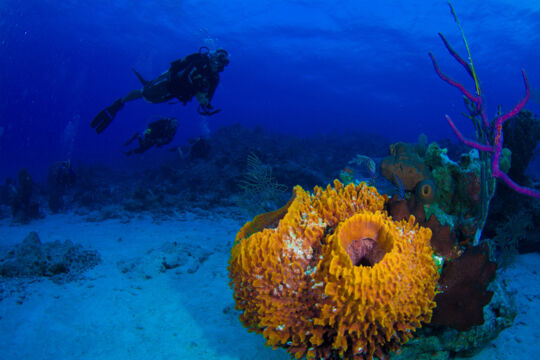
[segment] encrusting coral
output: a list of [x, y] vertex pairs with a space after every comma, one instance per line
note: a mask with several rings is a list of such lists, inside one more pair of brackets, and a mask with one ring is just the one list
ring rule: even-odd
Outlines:
[[376, 189], [365, 184], [344, 186], [336, 180], [333, 187], [315, 188], [312, 195], [298, 186], [294, 188], [294, 198], [278, 212], [283, 215], [276, 227], [275, 216], [270, 216], [267, 226], [263, 225], [264, 217], [258, 218], [258, 224], [248, 223], [249, 231], [240, 230], [233, 246], [229, 263], [229, 272], [237, 309], [241, 311], [240, 319], [249, 330], [263, 334], [269, 346], [283, 347], [297, 358], [318, 359], [372, 359], [374, 355], [383, 360], [410, 338], [415, 329], [431, 319], [439, 276], [430, 244], [431, 230], [416, 225], [414, 217], [395, 222], [383, 209], [387, 198], [378, 194]]
[[390, 155], [382, 160], [380, 167], [382, 175], [391, 182], [394, 182], [395, 175], [399, 179], [400, 179], [406, 191], [412, 191], [421, 181], [431, 178], [431, 174], [424, 161], [416, 151], [414, 146], [399, 141], [398, 143], [392, 144], [389, 149]]

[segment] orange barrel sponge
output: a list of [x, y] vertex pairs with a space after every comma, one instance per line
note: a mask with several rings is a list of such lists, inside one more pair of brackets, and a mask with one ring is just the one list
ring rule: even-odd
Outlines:
[[[414, 217], [398, 222], [392, 220], [383, 209], [387, 197], [379, 195], [376, 189], [365, 184], [344, 186], [336, 180], [333, 188], [329, 185], [326, 190], [316, 187], [312, 195], [298, 186], [294, 188], [294, 197], [286, 206], [270, 216], [259, 217], [256, 226], [250, 221], [239, 232], [231, 252], [229, 271], [237, 309], [241, 311], [240, 319], [249, 330], [263, 334], [269, 346], [285, 348], [297, 358], [318, 359], [372, 359], [374, 355], [382, 359], [412, 337], [412, 332], [424, 322], [430, 322], [438, 280], [438, 274], [430, 243], [431, 231], [415, 224]], [[278, 223], [275, 216], [281, 216]]]

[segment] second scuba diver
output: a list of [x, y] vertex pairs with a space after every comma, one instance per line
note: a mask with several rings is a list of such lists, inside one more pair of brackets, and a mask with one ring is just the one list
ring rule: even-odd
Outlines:
[[178, 123], [177, 118], [162, 118], [150, 123], [147, 128], [142, 134], [136, 133], [123, 145], [126, 146], [132, 143], [136, 138], [138, 141], [138, 147], [124, 153], [127, 155], [141, 154], [155, 145], [158, 148], [171, 142], [176, 134]]

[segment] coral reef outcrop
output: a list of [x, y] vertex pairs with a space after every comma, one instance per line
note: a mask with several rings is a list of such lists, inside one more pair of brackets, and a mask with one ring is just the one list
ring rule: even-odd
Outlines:
[[422, 158], [416, 151], [414, 147], [409, 144], [401, 142], [391, 145], [389, 149], [390, 154], [388, 157], [384, 158], [380, 166], [382, 175], [391, 182], [395, 181], [394, 177], [397, 177], [402, 183], [406, 191], [414, 190], [418, 183], [426, 179], [430, 179], [431, 175], [429, 169]]
[[[249, 330], [263, 334], [269, 346], [285, 348], [297, 358], [318, 359], [372, 359], [374, 355], [383, 360], [410, 338], [415, 330], [431, 319], [439, 276], [430, 244], [431, 230], [416, 225], [414, 217], [395, 222], [384, 210], [386, 197], [379, 195], [376, 189], [365, 184], [344, 186], [336, 180], [333, 187], [315, 188], [312, 195], [297, 185], [292, 201], [278, 212], [282, 217], [276, 225], [275, 215], [258, 219], [256, 228], [251, 221], [237, 235], [229, 263], [229, 273], [237, 309], [241, 311], [240, 319]], [[270, 220], [267, 225], [263, 224], [265, 218]]]
[[388, 212], [394, 220], [398, 220], [406, 219], [413, 215], [416, 221], [420, 226], [429, 228], [432, 232], [431, 241], [431, 246], [437, 256], [441, 256], [445, 261], [455, 258], [459, 256], [459, 249], [455, 241], [455, 235], [449, 225], [442, 225], [437, 216], [432, 214], [427, 218], [422, 202], [417, 201], [415, 195], [411, 194], [408, 200], [403, 199], [391, 198], [387, 203]]
[[504, 146], [510, 149], [512, 153], [511, 158], [511, 166], [508, 172], [509, 176], [513, 178], [519, 183], [529, 182], [525, 173], [530, 163], [534, 156], [534, 152], [540, 140], [540, 122], [537, 116], [526, 110], [521, 110], [512, 120], [503, 124], [504, 138]]
[[11, 186], [10, 202], [13, 216], [18, 222], [27, 223], [32, 219], [36, 219], [40, 217], [39, 204], [32, 199], [35, 188], [34, 182], [28, 171], [23, 167], [18, 174], [18, 187]]
[[[31, 281], [43, 277], [48, 278], [57, 283], [63, 283], [73, 281], [79, 279], [83, 273], [101, 263], [101, 258], [98, 252], [94, 250], [85, 250], [80, 244], [76, 244], [68, 240], [62, 242], [58, 241], [42, 243], [37, 233], [31, 232], [22, 242], [11, 248], [2, 249], [0, 252], [0, 289], [4, 290], [9, 287], [4, 283], [11, 279], [27, 279]], [[0, 301], [2, 298], [2, 291], [0, 291]]]
[[517, 314], [517, 308], [514, 297], [506, 282], [502, 279], [497, 278], [489, 283], [488, 290], [493, 292], [492, 299], [488, 305], [484, 306], [483, 313], [484, 322], [480, 325], [473, 326], [470, 330], [462, 331], [446, 326], [427, 326], [417, 331], [414, 338], [404, 345], [399, 355], [393, 355], [392, 360], [428, 359], [435, 360], [448, 360], [458, 358], [470, 358], [480, 351], [494, 339], [498, 336], [501, 331], [511, 326]]

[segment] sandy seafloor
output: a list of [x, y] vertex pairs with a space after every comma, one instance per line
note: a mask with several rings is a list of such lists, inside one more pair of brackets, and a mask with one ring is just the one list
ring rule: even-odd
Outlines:
[[[249, 359], [274, 360], [290, 358], [286, 352], [265, 347], [263, 337], [246, 331], [238, 319], [238, 315], [233, 309], [232, 292], [228, 285], [227, 264], [230, 248], [242, 221], [228, 217], [226, 209], [219, 215], [213, 212], [183, 213], [174, 220], [153, 221], [150, 216], [141, 216], [130, 221], [110, 220], [99, 222], [89, 222], [79, 215], [50, 215], [27, 225], [11, 224], [8, 219], [0, 221], [0, 244], [4, 246], [21, 242], [32, 231], [36, 231], [42, 242], [67, 239], [100, 252], [102, 263], [84, 274], [83, 278], [74, 282], [59, 285], [47, 279], [30, 284], [26, 289], [23, 301], [16, 294], [0, 301], [0, 359], [146, 359]], [[473, 359], [540, 359], [540, 253], [520, 255], [514, 264], [498, 275], [508, 280], [510, 289], [515, 292], [519, 313], [512, 327], [505, 330]], [[118, 262], [153, 255], [148, 250], [158, 248], [166, 241], [198, 246], [210, 250], [211, 254], [194, 273], [169, 271], [147, 278], [127, 275], [119, 270]]]

